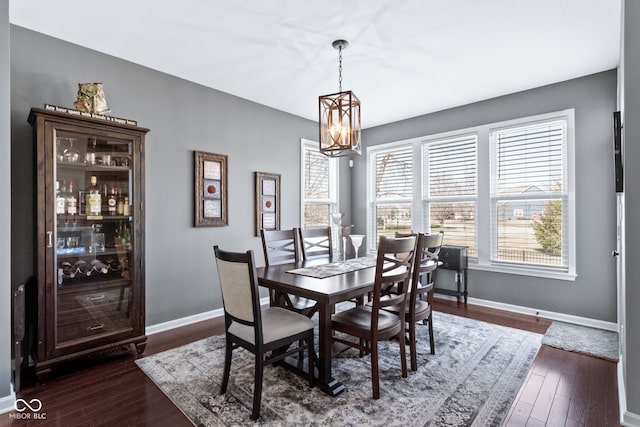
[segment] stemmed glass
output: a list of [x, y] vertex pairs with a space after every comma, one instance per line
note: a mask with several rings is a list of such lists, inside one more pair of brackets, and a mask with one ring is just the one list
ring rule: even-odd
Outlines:
[[366, 235], [351, 234], [350, 236], [352, 245], [354, 249], [355, 256], [357, 259], [358, 255], [358, 251], [361, 245], [365, 236]]
[[[335, 233], [336, 239], [333, 246], [338, 249], [337, 252], [338, 259], [345, 259], [344, 248], [343, 250], [344, 245], [342, 244], [343, 238], [342, 240], [343, 232], [341, 222], [345, 215], [346, 214], [338, 212], [336, 213], [332, 213], [331, 216], [333, 222], [337, 227], [337, 232]], [[344, 253], [340, 254], [341, 250]]]

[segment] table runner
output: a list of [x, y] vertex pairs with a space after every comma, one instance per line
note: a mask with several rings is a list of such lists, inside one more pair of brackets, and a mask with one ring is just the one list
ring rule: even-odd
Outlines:
[[287, 271], [287, 273], [297, 274], [317, 278], [326, 278], [336, 275], [350, 272], [375, 266], [376, 262], [376, 258], [366, 257], [360, 257], [352, 259], [325, 264], [302, 268], [295, 269]]

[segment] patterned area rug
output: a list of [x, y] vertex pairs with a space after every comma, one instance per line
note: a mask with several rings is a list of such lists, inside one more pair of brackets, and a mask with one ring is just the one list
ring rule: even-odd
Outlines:
[[[418, 372], [410, 371], [407, 379], [401, 377], [398, 342], [380, 342], [381, 399], [374, 401], [371, 396], [370, 361], [368, 356], [361, 358], [350, 355], [339, 357], [333, 362], [334, 376], [347, 385], [347, 390], [334, 398], [327, 396], [317, 388], [309, 389], [306, 380], [281, 367], [265, 367], [261, 413], [258, 425], [296, 426], [301, 425], [462, 426], [499, 426], [507, 413], [541, 344], [542, 335], [441, 313], [434, 313], [436, 355], [429, 354], [427, 326], [418, 324]], [[222, 336], [215, 336], [136, 361], [140, 367], [196, 426], [231, 426], [252, 424], [250, 420], [253, 384], [253, 355], [243, 350], [235, 350], [228, 389], [225, 395], [218, 395], [224, 360], [224, 340]]]
[[592, 328], [558, 321], [554, 321], [548, 329], [543, 338], [543, 344], [569, 351], [580, 353], [596, 357], [615, 362], [618, 362], [619, 353], [618, 334], [615, 332]]

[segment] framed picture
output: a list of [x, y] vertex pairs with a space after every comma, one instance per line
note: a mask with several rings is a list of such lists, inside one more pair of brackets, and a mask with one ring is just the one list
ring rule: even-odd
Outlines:
[[195, 184], [194, 188], [195, 212], [194, 224], [196, 227], [217, 226], [228, 226], [227, 203], [227, 156], [225, 155], [204, 152], [200, 151], [195, 151]]
[[255, 191], [256, 221], [255, 235], [259, 237], [261, 229], [272, 230], [280, 230], [280, 175], [271, 173], [255, 172]]

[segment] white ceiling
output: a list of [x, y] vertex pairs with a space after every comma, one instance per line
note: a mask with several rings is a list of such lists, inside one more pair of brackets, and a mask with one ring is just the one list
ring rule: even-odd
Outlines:
[[[369, 127], [615, 68], [619, 64], [621, 0], [359, 0], [337, 1], [285, 0], [10, 0], [10, 23], [46, 34], [306, 118], [317, 120], [318, 96], [338, 91], [338, 51], [331, 47], [332, 40], [346, 38], [351, 44], [343, 53], [343, 90], [353, 90], [361, 100], [363, 128]], [[107, 99], [109, 86], [118, 82], [104, 82]]]

